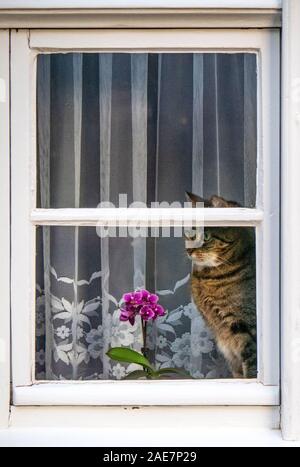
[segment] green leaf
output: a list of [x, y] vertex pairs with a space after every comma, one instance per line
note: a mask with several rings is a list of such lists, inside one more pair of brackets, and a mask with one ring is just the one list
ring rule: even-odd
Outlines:
[[109, 350], [106, 354], [107, 356], [113, 360], [119, 361], [122, 362], [133, 363], [138, 364], [146, 368], [148, 368], [152, 372], [156, 371], [154, 369], [151, 365], [148, 359], [146, 358], [141, 354], [129, 348], [123, 347], [114, 347]]
[[169, 374], [177, 374], [185, 378], [193, 379], [194, 378], [190, 375], [184, 370], [176, 368], [163, 368], [165, 369], [158, 370], [156, 373], [160, 376], [166, 375]]
[[139, 379], [139, 378], [146, 377], [148, 380], [150, 376], [150, 374], [145, 371], [141, 370], [137, 370], [130, 373], [125, 377], [123, 378], [124, 380]]

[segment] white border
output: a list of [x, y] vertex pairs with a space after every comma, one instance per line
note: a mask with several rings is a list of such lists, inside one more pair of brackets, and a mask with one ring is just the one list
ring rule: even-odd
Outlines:
[[300, 165], [299, 151], [300, 143], [300, 6], [299, 0], [285, 0], [283, 14], [284, 25], [283, 34], [283, 78], [282, 99], [283, 115], [282, 138], [282, 308], [283, 312], [282, 317], [282, 428], [285, 439], [291, 440], [300, 439], [300, 285], [300, 270], [299, 266], [300, 254], [300, 245], [299, 241], [300, 229], [300, 187], [299, 183]]
[[9, 72], [9, 31], [0, 31], [0, 138], [0, 214], [1, 218], [0, 225], [0, 249], [1, 253], [0, 260], [0, 427], [5, 427], [8, 423], [9, 412], [10, 388], [10, 161], [9, 138], [10, 93]]
[[[168, 428], [162, 427], [148, 428], [146, 424], [139, 429], [131, 429], [114, 427], [87, 429], [78, 428], [63, 429], [59, 426], [47, 429], [35, 428], [25, 428], [16, 429], [12, 428], [3, 433], [0, 432], [0, 446], [13, 447], [117, 447], [121, 444], [130, 448], [142, 447], [146, 446], [155, 448], [168, 446], [176, 448], [181, 447], [250, 447], [300, 447], [300, 443], [295, 443], [283, 441], [279, 430], [240, 427], [236, 428], [230, 428], [221, 425], [216, 427], [189, 429], [184, 429], [178, 424]], [[101, 417], [98, 424], [101, 425]]]
[[[259, 126], [263, 127], [259, 135], [260, 144], [258, 149], [259, 175], [258, 210], [253, 210], [251, 222], [258, 225], [258, 282], [261, 286], [261, 292], [258, 298], [259, 317], [258, 327], [260, 339], [264, 334], [264, 342], [259, 349], [260, 374], [258, 380], [268, 386], [278, 386], [279, 339], [278, 332], [279, 315], [278, 294], [279, 259], [278, 230], [278, 192], [271, 187], [278, 186], [279, 142], [279, 104], [276, 98], [279, 94], [279, 47], [279, 32], [274, 30], [247, 31], [231, 30], [127, 30], [69, 31], [61, 30], [37, 31], [12, 31], [12, 88], [14, 93], [12, 98], [13, 218], [13, 256], [12, 260], [13, 276], [12, 289], [18, 292], [14, 293], [13, 310], [13, 372], [15, 404], [27, 399], [34, 403], [36, 393], [46, 394], [43, 384], [33, 386], [34, 321], [32, 312], [34, 308], [34, 224], [39, 220], [51, 223], [51, 209], [46, 213], [35, 209], [35, 81], [34, 66], [37, 54], [41, 51], [53, 52], [73, 50], [132, 50], [150, 50], [253, 51], [258, 52], [262, 71], [259, 95]], [[271, 389], [254, 382], [250, 387], [246, 381], [239, 381], [238, 392], [246, 391], [242, 397], [243, 403], [247, 404], [247, 388], [251, 387], [257, 396], [265, 392], [265, 396], [255, 398], [263, 404]], [[187, 404], [199, 403], [208, 392], [199, 388], [206, 388], [204, 380], [188, 387], [198, 388], [187, 395], [184, 391], [182, 396]], [[117, 388], [119, 383], [108, 382], [100, 389], [102, 382], [97, 382], [98, 403], [104, 403], [110, 396], [110, 387]], [[217, 381], [211, 403], [221, 404], [224, 390]], [[147, 391], [149, 404], [158, 403], [156, 396]], [[95, 386], [85, 385], [84, 399], [91, 401], [87, 389]], [[173, 402], [168, 397], [168, 404], [179, 404], [177, 395]], [[121, 404], [122, 393], [118, 389], [118, 400]], [[164, 382], [160, 382], [159, 387], [163, 392]], [[56, 400], [51, 398], [53, 404], [60, 400], [58, 396]], [[260, 215], [263, 208], [263, 221]], [[242, 221], [250, 222], [241, 216]], [[52, 384], [44, 386], [51, 389]], [[270, 283], [271, 275], [275, 280]], [[254, 218], [258, 212], [260, 218]], [[54, 386], [58, 393], [59, 386]], [[83, 209], [84, 215], [89, 214]], [[146, 381], [145, 386], [150, 387]]]
[[0, 9], [57, 9], [78, 8], [82, 9], [95, 8], [106, 8], [110, 9], [115, 8], [260, 8], [269, 8], [274, 9], [281, 8], [282, 0], [185, 0], [109, 0], [44, 0], [42, 3], [41, 0], [0, 0]]

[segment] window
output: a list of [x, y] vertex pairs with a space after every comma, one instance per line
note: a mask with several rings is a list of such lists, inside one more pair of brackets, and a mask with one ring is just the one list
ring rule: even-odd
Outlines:
[[[117, 207], [123, 203], [143, 203], [151, 208], [155, 203], [162, 207], [184, 206], [185, 192], [199, 193], [208, 199], [215, 194], [249, 207], [255, 207], [257, 139], [256, 135], [257, 75], [256, 54], [142, 53], [76, 54], [38, 55], [38, 94], [38, 204], [42, 208], [95, 208], [108, 202]], [[140, 325], [119, 324], [117, 304], [125, 291], [142, 287], [157, 291], [161, 302], [168, 311], [168, 316], [157, 321], [156, 329], [149, 329], [149, 339], [155, 334], [155, 342], [149, 342], [155, 354], [156, 367], [182, 367], [194, 377], [229, 377], [225, 363], [217, 353], [211, 334], [191, 302], [190, 283], [191, 260], [184, 256], [184, 242], [182, 237], [170, 238], [169, 232], [151, 232], [147, 239], [113, 231], [107, 246], [99, 239], [95, 228], [45, 228], [38, 237], [37, 258], [38, 315], [37, 320], [37, 378], [63, 377], [84, 379], [125, 376], [125, 367], [119, 363], [113, 366], [105, 353], [111, 345], [140, 346]], [[77, 318], [71, 314], [82, 305], [82, 311]], [[255, 288], [251, 302], [255, 312]], [[77, 346], [76, 356], [71, 358], [73, 346]], [[49, 350], [48, 338], [54, 347]], [[43, 359], [46, 350], [46, 369]]]
[[[147, 404], [278, 404], [279, 352], [279, 190], [279, 41], [277, 31], [196, 31], [108, 31], [31, 32], [28, 42], [26, 32], [14, 32], [12, 36], [12, 121], [15, 137], [12, 142], [13, 264], [13, 311], [14, 315], [13, 358], [15, 404], [71, 403], [112, 404], [124, 403]], [[181, 237], [98, 238], [95, 227], [121, 222], [123, 227], [136, 226], [150, 215], [174, 223], [172, 209], [156, 208], [149, 214], [151, 202], [183, 202], [185, 190], [209, 198], [215, 194], [238, 204], [201, 208], [196, 212], [204, 216], [205, 226], [219, 236], [230, 228], [241, 236], [248, 231], [254, 239], [252, 275], [257, 277], [252, 299], [257, 318], [257, 378], [250, 382], [229, 379], [228, 369], [199, 313], [192, 304], [188, 290], [191, 269]], [[121, 333], [116, 313], [117, 303], [125, 291], [145, 286], [157, 292], [169, 315], [154, 326], [151, 358], [158, 367], [174, 365], [187, 371], [194, 380], [120, 382], [113, 384], [109, 379], [121, 379], [128, 367], [110, 363], [104, 353], [110, 345], [130, 345], [140, 349], [141, 335], [138, 326], [125, 325]], [[97, 207], [101, 201], [118, 203], [120, 194], [126, 194], [128, 203], [144, 202], [146, 207], [127, 210]], [[177, 206], [176, 213], [191, 223], [193, 210], [184, 212]], [[170, 400], [168, 387], [184, 387], [184, 396], [175, 391]], [[66, 379], [71, 382], [55, 385], [49, 381]], [[81, 379], [94, 381], [81, 389]], [[16, 82], [21, 74], [24, 78], [22, 84]], [[119, 384], [125, 386], [120, 396]], [[60, 45], [63, 36], [64, 50]]]

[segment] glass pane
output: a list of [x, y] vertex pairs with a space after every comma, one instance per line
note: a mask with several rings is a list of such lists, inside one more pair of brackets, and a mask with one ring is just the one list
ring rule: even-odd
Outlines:
[[124, 53], [78, 54], [39, 55], [37, 79], [38, 125], [38, 206], [45, 208], [97, 207], [99, 203], [110, 201], [119, 207], [119, 195], [126, 195], [126, 201], [122, 197], [122, 203], [143, 202], [150, 206], [152, 202], [184, 202], [186, 191], [195, 193], [208, 199], [216, 194], [246, 207], [254, 207], [256, 200], [257, 108], [257, 59], [254, 53], [148, 53], [134, 54]]
[[[183, 377], [182, 372], [188, 377], [199, 378], [256, 377], [256, 331], [255, 228], [207, 228], [203, 231], [188, 230], [181, 234], [177, 233], [156, 238], [147, 231], [148, 237], [133, 238], [132, 233], [123, 238], [115, 237], [101, 238], [94, 227], [38, 227], [37, 232], [36, 362], [36, 379], [62, 380], [121, 379], [133, 371], [143, 369], [136, 365], [116, 362], [105, 355], [110, 347], [128, 347], [144, 353], [157, 370], [176, 368], [178, 372], [162, 375], [170, 378]], [[128, 308], [123, 302], [120, 310], [120, 301], [123, 294], [145, 288], [157, 295], [165, 313], [148, 296], [144, 304], [138, 294]], [[141, 322], [141, 315], [149, 318], [147, 325], [145, 342]], [[150, 307], [142, 308], [147, 302]]]

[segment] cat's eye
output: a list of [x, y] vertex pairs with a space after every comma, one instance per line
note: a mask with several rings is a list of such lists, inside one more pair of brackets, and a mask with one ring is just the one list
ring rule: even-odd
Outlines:
[[212, 236], [210, 232], [205, 231], [204, 234], [204, 242], [206, 242], [206, 243], [212, 240]]

